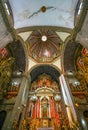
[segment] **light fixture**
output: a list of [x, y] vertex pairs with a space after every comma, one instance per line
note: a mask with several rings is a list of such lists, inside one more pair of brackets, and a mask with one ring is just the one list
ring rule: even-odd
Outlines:
[[56, 102], [60, 102], [61, 100], [61, 96], [60, 95], [56, 95], [54, 98]]
[[74, 77], [72, 84], [74, 87], [77, 86], [81, 85], [80, 84], [80, 82], [75, 78]]
[[35, 95], [34, 95], [30, 97], [30, 101], [32, 102], [36, 102], [38, 99], [39, 98]]
[[47, 41], [47, 36], [43, 35], [41, 38], [41, 39], [43, 42]]

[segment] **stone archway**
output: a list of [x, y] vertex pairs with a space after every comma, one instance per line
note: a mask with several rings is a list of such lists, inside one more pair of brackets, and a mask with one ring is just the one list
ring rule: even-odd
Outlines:
[[61, 74], [60, 70], [57, 68], [53, 66], [44, 64], [44, 65], [35, 66], [30, 72], [31, 80], [32, 83], [36, 78], [38, 76], [44, 73], [52, 76], [52, 77], [55, 81], [59, 82], [59, 77]]

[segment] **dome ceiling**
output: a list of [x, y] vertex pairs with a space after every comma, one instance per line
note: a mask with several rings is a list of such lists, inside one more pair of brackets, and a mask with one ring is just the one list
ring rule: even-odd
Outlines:
[[42, 29], [40, 30], [36, 30], [32, 32], [30, 36], [27, 40], [27, 43], [29, 55], [30, 56], [36, 60], [36, 61], [41, 62], [50, 62], [59, 56], [60, 56], [61, 52], [62, 41], [61, 40], [57, 34], [56, 35], [55, 31], [50, 30], [46, 29]]
[[23, 0], [9, 0], [10, 5], [12, 10], [14, 22], [14, 28], [17, 29], [26, 27], [41, 26], [50, 26], [59, 27], [70, 28], [70, 29], [74, 28], [74, 23], [75, 11], [78, 1], [79, 0], [54, 0], [56, 1], [52, 0], [25, 0], [27, 1]]

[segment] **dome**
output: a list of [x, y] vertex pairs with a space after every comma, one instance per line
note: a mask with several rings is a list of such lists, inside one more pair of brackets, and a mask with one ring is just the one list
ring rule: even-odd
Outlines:
[[61, 44], [62, 42], [58, 35], [57, 35], [55, 31], [46, 29], [42, 29], [40, 30], [36, 30], [32, 32], [30, 36], [27, 40], [29, 55], [30, 56], [34, 59], [38, 61], [39, 62], [50, 62], [59, 56], [60, 56], [61, 50]]

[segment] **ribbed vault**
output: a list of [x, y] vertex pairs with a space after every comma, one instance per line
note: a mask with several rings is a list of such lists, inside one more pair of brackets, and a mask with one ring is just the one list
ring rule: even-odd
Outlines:
[[52, 61], [59, 56], [60, 56], [61, 52], [61, 48], [62, 42], [58, 35], [57, 35], [55, 31], [47, 29], [40, 29], [42, 30], [37, 30], [33, 31], [29, 38], [27, 40], [28, 49], [29, 55], [30, 56], [39, 62], [50, 62]]

